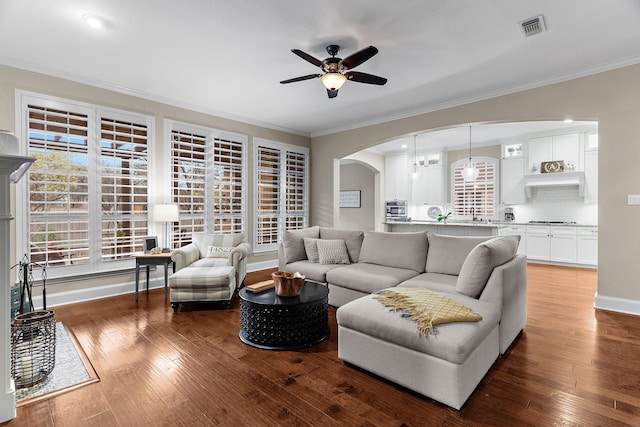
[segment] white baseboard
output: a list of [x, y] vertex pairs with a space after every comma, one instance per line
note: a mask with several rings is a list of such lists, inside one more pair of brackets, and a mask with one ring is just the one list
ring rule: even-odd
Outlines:
[[271, 260], [259, 262], [252, 263], [247, 265], [247, 270], [248, 272], [252, 272], [273, 268], [277, 268], [278, 266], [278, 261], [276, 258], [275, 260]]
[[597, 309], [605, 310], [634, 315], [640, 315], [640, 301], [600, 295], [596, 292], [594, 307]]
[[[109, 297], [126, 294], [131, 294], [135, 292], [135, 282], [130, 282], [100, 286], [70, 291], [47, 293], [47, 308]], [[247, 264], [247, 271], [252, 272], [277, 267], [279, 260], [272, 260]], [[164, 277], [151, 277], [149, 284], [149, 289], [164, 288]], [[43, 307], [43, 300], [42, 295], [33, 295], [33, 302], [34, 306], [37, 310]], [[139, 291], [146, 292], [146, 283], [142, 279], [140, 283]]]

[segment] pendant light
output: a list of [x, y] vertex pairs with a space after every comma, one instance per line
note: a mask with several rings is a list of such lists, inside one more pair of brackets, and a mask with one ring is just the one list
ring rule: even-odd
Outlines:
[[469, 126], [469, 160], [467, 164], [462, 171], [462, 175], [465, 182], [472, 182], [477, 179], [479, 175], [479, 171], [474, 167], [476, 166], [472, 163], [471, 152], [471, 126]]
[[417, 145], [416, 141], [417, 135], [413, 135], [414, 141], [414, 150], [413, 163], [410, 175], [414, 182], [418, 181], [419, 179], [417, 160]]

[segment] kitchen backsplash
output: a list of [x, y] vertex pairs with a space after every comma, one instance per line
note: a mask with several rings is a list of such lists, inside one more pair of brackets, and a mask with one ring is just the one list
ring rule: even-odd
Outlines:
[[523, 205], [513, 205], [516, 222], [524, 222], [540, 220], [555, 221], [574, 221], [579, 224], [592, 225], [597, 225], [598, 221], [598, 204], [585, 204], [583, 199], [579, 197], [578, 192], [575, 186], [559, 186], [557, 187], [537, 187], [532, 189], [531, 198], [527, 200], [527, 204]]

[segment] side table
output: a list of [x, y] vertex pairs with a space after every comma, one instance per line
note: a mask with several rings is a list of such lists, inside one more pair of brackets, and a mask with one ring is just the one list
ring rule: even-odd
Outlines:
[[159, 254], [141, 254], [135, 255], [136, 260], [135, 283], [135, 300], [138, 301], [139, 277], [140, 269], [141, 265], [146, 267], [146, 291], [149, 292], [149, 278], [150, 266], [159, 265], [164, 265], [164, 296], [166, 301], [168, 294], [168, 268], [170, 263], [173, 267], [173, 271], [175, 274], [175, 264], [171, 258], [171, 253], [161, 253]]
[[245, 343], [258, 348], [273, 350], [292, 350], [308, 347], [318, 343], [327, 338], [329, 330], [328, 321], [328, 286], [306, 280], [298, 297], [278, 297], [273, 289], [257, 293], [249, 291], [245, 288], [240, 290], [240, 315], [241, 329], [239, 333], [240, 339]]

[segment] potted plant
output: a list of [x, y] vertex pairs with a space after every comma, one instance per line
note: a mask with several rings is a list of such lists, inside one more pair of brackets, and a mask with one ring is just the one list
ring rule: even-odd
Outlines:
[[438, 223], [439, 222], [443, 222], [446, 226], [447, 221], [449, 217], [452, 213], [453, 212], [449, 212], [445, 214], [439, 214], [437, 218]]

